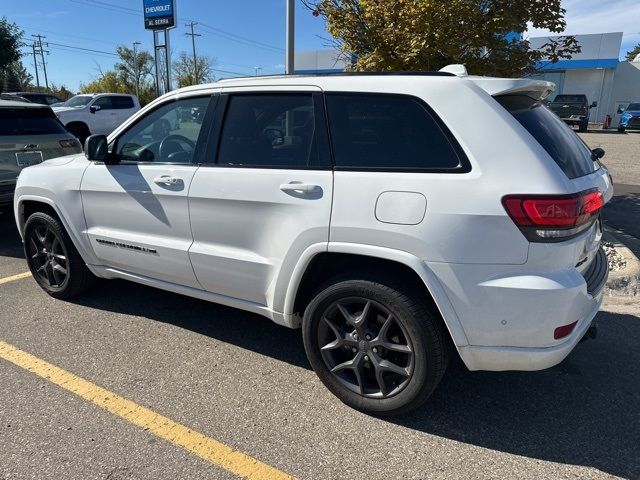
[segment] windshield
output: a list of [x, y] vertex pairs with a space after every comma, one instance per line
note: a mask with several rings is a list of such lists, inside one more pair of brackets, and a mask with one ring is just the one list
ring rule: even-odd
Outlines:
[[640, 103], [630, 103], [626, 110], [629, 111], [640, 111]]
[[572, 179], [590, 174], [599, 168], [599, 163], [595, 161], [591, 151], [576, 133], [571, 130], [568, 126], [546, 107], [539, 102], [525, 95], [507, 95], [495, 97], [498, 102], [515, 117], [518, 121], [538, 142], [547, 152], [562, 170], [568, 178]]
[[84, 95], [78, 95], [71, 98], [64, 103], [65, 108], [66, 107], [83, 107], [87, 105], [92, 99], [93, 97], [92, 96]]

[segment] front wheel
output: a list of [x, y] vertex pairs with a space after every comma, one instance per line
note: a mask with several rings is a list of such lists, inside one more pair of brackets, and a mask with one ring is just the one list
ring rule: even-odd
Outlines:
[[625, 128], [624, 126], [619, 126], [617, 130], [620, 133], [624, 133], [626, 129]]
[[53, 297], [61, 299], [71, 298], [81, 293], [93, 285], [95, 277], [89, 270], [73, 244], [69, 236], [57, 219], [50, 215], [40, 212], [36, 212], [29, 217], [25, 225], [24, 246], [26, 260], [34, 278], [41, 288]]
[[303, 336], [306, 353], [314, 370], [327, 388], [346, 404], [358, 410], [375, 415], [393, 415], [407, 412], [420, 406], [431, 394], [441, 379], [448, 363], [448, 347], [442, 327], [435, 313], [420, 299], [385, 285], [370, 280], [346, 280], [327, 286], [314, 297], [305, 311], [303, 322]]

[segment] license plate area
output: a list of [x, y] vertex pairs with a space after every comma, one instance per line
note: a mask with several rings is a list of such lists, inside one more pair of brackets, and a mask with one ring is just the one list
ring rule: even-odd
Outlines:
[[38, 164], [43, 162], [43, 156], [41, 151], [30, 151], [26, 152], [15, 152], [16, 162], [19, 167], [26, 167]]

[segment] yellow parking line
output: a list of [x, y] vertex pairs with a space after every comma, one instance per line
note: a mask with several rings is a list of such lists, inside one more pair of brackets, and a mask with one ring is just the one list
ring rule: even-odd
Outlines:
[[0, 285], [19, 280], [32, 276], [31, 272], [25, 272], [20, 274], [19, 274], [8, 277], [2, 278], [0, 278]]
[[155, 435], [179, 446], [218, 467], [222, 468], [243, 478], [277, 480], [294, 478], [289, 475], [245, 454], [148, 409], [32, 355], [0, 340], [0, 357], [49, 381]]

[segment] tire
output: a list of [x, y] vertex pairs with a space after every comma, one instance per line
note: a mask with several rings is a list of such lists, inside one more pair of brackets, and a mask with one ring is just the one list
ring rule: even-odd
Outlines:
[[369, 414], [387, 416], [405, 413], [418, 407], [428, 399], [440, 381], [446, 369], [449, 357], [448, 345], [439, 317], [416, 295], [409, 295], [402, 288], [396, 289], [373, 280], [337, 280], [319, 291], [306, 308], [303, 320], [303, 339], [307, 356], [314, 370], [324, 385], [346, 405]]
[[617, 130], [620, 133], [625, 133], [626, 130], [625, 127], [621, 126], [619, 126]]
[[588, 130], [588, 123], [580, 123], [579, 126], [578, 131], [581, 132], [587, 132]]
[[86, 140], [91, 134], [90, 130], [86, 124], [79, 122], [72, 122], [65, 127], [68, 131], [78, 139], [82, 145], [83, 150], [84, 148], [84, 144]]
[[33, 277], [43, 290], [53, 297], [60, 299], [67, 299], [78, 295], [89, 289], [95, 283], [96, 278], [89, 270], [73, 244], [68, 234], [57, 219], [43, 212], [36, 212], [29, 217], [25, 225], [24, 244], [25, 257]]

